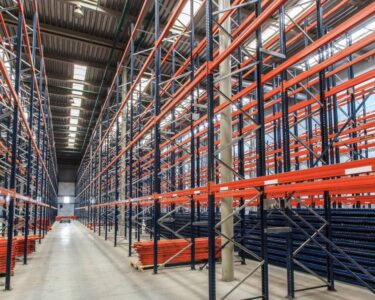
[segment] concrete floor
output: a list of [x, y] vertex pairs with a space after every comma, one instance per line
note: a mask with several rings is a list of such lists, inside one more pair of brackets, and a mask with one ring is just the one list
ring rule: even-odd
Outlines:
[[[12, 291], [0, 291], [0, 299], [45, 300], [68, 300], [130, 299], [207, 299], [207, 271], [192, 271], [187, 267], [182, 267], [163, 270], [157, 275], [152, 275], [151, 269], [143, 272], [136, 271], [129, 266], [130, 260], [127, 256], [126, 245], [115, 248], [111, 245], [113, 241], [105, 241], [87, 230], [78, 221], [70, 224], [55, 224], [53, 229], [38, 248], [37, 252], [30, 256], [29, 265], [23, 266], [20, 261], [16, 266], [15, 275], [12, 279]], [[375, 299], [373, 295], [363, 288], [337, 283], [337, 292], [328, 292], [324, 289], [311, 290], [297, 294], [297, 299], [357, 300]], [[286, 274], [284, 269], [270, 266], [270, 299], [285, 299], [286, 291]], [[227, 299], [241, 299], [259, 295], [260, 285], [260, 276], [259, 271], [248, 280]], [[236, 275], [238, 279], [234, 282], [228, 283], [220, 281], [220, 265], [218, 265], [217, 276], [217, 293], [218, 299], [222, 296], [244, 276], [250, 269], [250, 265], [244, 266], [236, 266]], [[305, 274], [296, 274], [297, 288], [311, 286], [320, 284], [317, 280]], [[0, 285], [4, 284], [4, 278], [0, 278]]]

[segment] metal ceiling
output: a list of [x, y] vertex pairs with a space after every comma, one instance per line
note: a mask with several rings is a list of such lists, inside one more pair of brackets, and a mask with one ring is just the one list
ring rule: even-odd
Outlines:
[[[107, 88], [113, 78], [117, 62], [120, 58], [128, 38], [131, 21], [134, 23], [144, 1], [129, 1], [124, 23], [118, 39], [111, 61], [109, 60], [119, 20], [127, 0], [39, 0], [38, 12], [40, 21], [46, 68], [47, 73], [57, 155], [58, 159], [61, 163], [73, 161], [78, 162], [82, 157], [81, 148], [87, 129], [89, 138], [91, 133], [90, 129], [95, 125], [97, 115], [100, 110], [101, 104], [107, 92]], [[79, 121], [75, 148], [67, 149], [72, 93], [72, 83], [79, 81], [73, 79], [74, 63], [87, 66], [84, 89], [80, 111]], [[109, 64], [108, 70], [93, 119], [88, 130], [90, 119], [107, 64]], [[25, 15], [28, 25], [32, 24], [33, 13], [32, 6], [32, 1], [25, 0]], [[16, 23], [10, 16], [6, 16], [10, 33], [15, 35]], [[81, 4], [84, 15], [81, 19], [74, 16], [74, 10], [77, 4]], [[10, 0], [1, 0], [1, 4], [9, 6], [13, 1]], [[41, 63], [38, 57], [37, 66]]]
[[[110, 84], [115, 73], [116, 65], [122, 54], [130, 33], [130, 24], [136, 20], [144, 1], [129, 1], [123, 26], [111, 60], [109, 61], [117, 26], [122, 10], [128, 0], [39, 0], [39, 14], [47, 75], [48, 79], [57, 155], [59, 162], [73, 160], [77, 163], [82, 157], [81, 150], [85, 148], [84, 141], [87, 135], [86, 144], [91, 136], [91, 130], [96, 122], [96, 118], [107, 93], [107, 88]], [[87, 66], [84, 89], [80, 114], [75, 148], [71, 149], [67, 148], [72, 91], [73, 75], [74, 63]], [[135, 42], [137, 50], [147, 49], [153, 46], [154, 38], [153, 29], [154, 23], [153, 0], [148, 0], [148, 12], [145, 16], [141, 28], [146, 32], [139, 32]], [[162, 27], [168, 20], [170, 14], [178, 0], [161, 1], [161, 21]], [[198, 41], [204, 38], [204, 9], [196, 14], [195, 30]], [[332, 25], [353, 13], [350, 9], [345, 9], [329, 20]], [[29, 24], [32, 24], [32, 1], [25, 0], [25, 14]], [[187, 42], [181, 44], [177, 50], [188, 55], [189, 43], [188, 37], [183, 39]], [[84, 15], [81, 19], [74, 16], [74, 9], [77, 4], [81, 4]], [[11, 33], [15, 35], [16, 21], [8, 17], [7, 22]], [[99, 98], [100, 86], [107, 63], [109, 67]], [[358, 1], [352, 0], [352, 8], [365, 5], [368, 1]], [[170, 63], [163, 66], [162, 73], [166, 74], [170, 73]], [[136, 68], [140, 66], [147, 53], [144, 58], [137, 56], [136, 63]], [[0, 0], [3, 5], [9, 5], [13, 0]], [[98, 96], [98, 102], [90, 124], [90, 119]], [[294, 45], [298, 48], [302, 45]], [[288, 50], [294, 52], [293, 48]], [[242, 10], [245, 14], [247, 10]]]

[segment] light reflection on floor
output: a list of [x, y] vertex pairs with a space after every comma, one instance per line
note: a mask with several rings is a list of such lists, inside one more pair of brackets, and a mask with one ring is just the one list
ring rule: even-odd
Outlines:
[[59, 232], [60, 233], [60, 237], [62, 245], [67, 245], [70, 243], [71, 239], [71, 233], [72, 229], [71, 225], [73, 225], [70, 223], [62, 223], [60, 226], [62, 227]]

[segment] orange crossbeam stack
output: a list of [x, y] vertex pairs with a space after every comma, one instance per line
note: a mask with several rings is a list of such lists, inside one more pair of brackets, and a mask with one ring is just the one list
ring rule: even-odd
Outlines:
[[[0, 237], [0, 274], [4, 274], [6, 271], [6, 265], [7, 247], [7, 239], [3, 237]], [[16, 260], [16, 250], [15, 252], [16, 247], [15, 243], [16, 239], [14, 239], [14, 241], [12, 245], [12, 257], [11, 262], [12, 260], [11, 266], [11, 270], [13, 271], [15, 266]]]
[[[189, 244], [189, 242], [183, 239], [175, 239], [173, 240], [162, 240], [158, 241], [158, 264], [161, 264], [165, 262]], [[133, 248], [135, 249], [138, 254], [139, 259], [142, 265], [153, 265], [153, 241], [141, 241], [133, 244]], [[203, 261], [208, 259], [208, 238], [196, 238], [195, 241], [195, 256], [197, 261]], [[191, 247], [189, 247], [168, 263], [173, 264], [178, 264], [189, 263], [191, 260]], [[221, 257], [220, 256], [220, 251], [219, 250], [221, 243], [220, 239], [216, 239], [216, 248], [217, 258]]]
[[78, 216], [56, 216], [56, 221], [59, 221], [63, 219], [77, 220], [78, 218]]
[[[15, 253], [17, 257], [25, 255], [24, 254], [24, 236], [18, 236], [16, 237], [15, 238], [16, 242], [15, 243]], [[28, 237], [27, 250], [27, 254], [32, 254], [30, 253], [35, 252], [36, 241], [42, 238], [38, 235], [29, 235]]]

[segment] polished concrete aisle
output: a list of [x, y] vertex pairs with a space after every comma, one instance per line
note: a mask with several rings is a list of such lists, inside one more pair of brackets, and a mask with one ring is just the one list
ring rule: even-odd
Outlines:
[[[55, 224], [53, 229], [31, 257], [28, 265], [24, 266], [18, 261], [12, 283], [13, 291], [0, 291], [0, 299], [11, 300], [58, 300], [145, 299], [207, 299], [207, 271], [193, 271], [186, 267], [163, 270], [157, 275], [152, 275], [152, 271], [139, 272], [134, 270], [129, 266], [130, 260], [127, 256], [126, 247], [112, 248], [112, 241], [105, 241], [87, 230], [78, 221], [70, 224]], [[375, 299], [367, 290], [357, 287], [337, 283], [338, 292], [328, 292], [322, 289], [297, 294], [297, 299], [357, 300]], [[270, 299], [285, 299], [286, 290], [285, 269], [270, 267]], [[260, 283], [260, 276], [258, 272], [228, 299], [242, 299], [251, 296], [259, 295]], [[237, 281], [226, 283], [217, 280], [217, 289], [218, 299], [223, 295], [249, 271], [250, 266], [236, 266]], [[316, 280], [304, 274], [297, 274], [296, 278], [299, 288], [319, 284]], [[220, 279], [220, 264], [217, 273]], [[4, 278], [0, 278], [0, 284], [3, 284]]]

